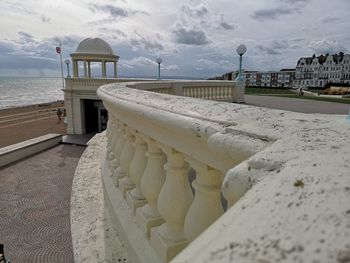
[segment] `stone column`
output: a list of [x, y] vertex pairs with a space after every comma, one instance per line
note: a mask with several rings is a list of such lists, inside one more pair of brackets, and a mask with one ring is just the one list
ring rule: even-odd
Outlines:
[[87, 64], [86, 60], [83, 61], [84, 67], [84, 78], [88, 77], [87, 76]]
[[102, 77], [105, 78], [106, 78], [106, 61], [102, 61]]
[[218, 218], [224, 213], [221, 202], [221, 181], [222, 176], [220, 172], [207, 166], [207, 165], [199, 162], [189, 157], [185, 159], [190, 163], [190, 165], [196, 172], [196, 178], [192, 184], [195, 189], [195, 196], [191, 206], [186, 216], [185, 221], [184, 230], [188, 241], [190, 242], [194, 239], [214, 222]]
[[91, 64], [90, 66], [91, 62], [92, 61], [88, 61], [88, 77], [91, 78]]
[[163, 223], [164, 221], [159, 212], [157, 207], [159, 194], [165, 180], [165, 174], [164, 165], [166, 160], [165, 156], [157, 145], [155, 141], [143, 135], [143, 139], [148, 143], [148, 149], [146, 153], [147, 158], [147, 162], [145, 170], [141, 180], [141, 191], [148, 203], [144, 207], [136, 209], [136, 222], [144, 232], [149, 239], [151, 228], [157, 226]]
[[73, 77], [77, 77], [75, 78], [79, 77], [78, 60], [77, 62], [77, 60], [73, 60], [73, 64], [72, 62], [73, 66]]
[[166, 175], [165, 181], [158, 198], [158, 208], [160, 215], [164, 218], [165, 223], [158, 227], [152, 228], [150, 240], [152, 246], [159, 255], [162, 261], [168, 262], [188, 244], [187, 240], [184, 233], [184, 220], [193, 198], [188, 179], [188, 167], [184, 160], [183, 154], [168, 146], [161, 145], [161, 148], [167, 157], [167, 164], [165, 165]]
[[142, 195], [140, 187], [142, 176], [143, 176], [147, 161], [146, 155], [145, 154], [147, 150], [147, 145], [140, 135], [138, 131], [132, 131], [133, 135], [135, 136], [135, 140], [134, 144], [135, 151], [129, 170], [129, 174], [132, 181], [135, 185], [135, 188], [126, 194], [126, 199], [129, 206], [132, 210], [134, 214], [137, 207], [143, 206], [146, 202], [145, 197]]
[[117, 62], [114, 62], [114, 78], [117, 78]]

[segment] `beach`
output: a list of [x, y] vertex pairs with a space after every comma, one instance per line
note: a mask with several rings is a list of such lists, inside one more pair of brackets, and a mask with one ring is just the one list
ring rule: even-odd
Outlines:
[[63, 121], [59, 122], [55, 111], [59, 108], [64, 109], [64, 101], [57, 101], [55, 102], [44, 103], [25, 106], [8, 108], [0, 110], [0, 148], [26, 140], [50, 133], [56, 133], [64, 135], [66, 134], [66, 126]]

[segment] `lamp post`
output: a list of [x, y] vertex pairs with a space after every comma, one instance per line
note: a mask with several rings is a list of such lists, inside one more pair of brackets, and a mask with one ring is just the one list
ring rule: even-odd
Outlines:
[[67, 78], [70, 78], [69, 67], [70, 61], [68, 58], [66, 61], [65, 59], [65, 63], [67, 66]]
[[236, 81], [243, 81], [242, 68], [242, 58], [243, 54], [247, 51], [247, 49], [245, 45], [242, 44], [237, 47], [236, 51], [239, 55], [240, 56], [239, 67], [239, 73], [236, 79]]
[[156, 61], [158, 64], [158, 75], [157, 79], [160, 80], [160, 65], [162, 62], [162, 60], [159, 56], [156, 60]]

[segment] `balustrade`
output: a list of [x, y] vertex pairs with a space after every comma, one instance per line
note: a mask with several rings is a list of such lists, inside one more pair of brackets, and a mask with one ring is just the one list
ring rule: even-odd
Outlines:
[[[210, 142], [207, 137], [198, 136], [198, 131], [207, 129], [198, 129], [198, 121], [189, 120], [188, 124], [179, 124], [181, 135], [172, 130], [177, 125], [165, 111], [159, 119], [161, 126], [157, 120], [159, 112], [139, 104], [135, 98], [135, 103], [119, 101], [115, 104], [110, 100], [108, 92], [99, 95], [106, 101], [110, 116], [107, 127], [106, 157], [110, 172], [115, 182], [115, 191], [119, 192], [121, 200], [125, 202], [139, 229], [146, 238], [145, 242], [157, 253], [161, 262], [168, 262], [224, 213], [222, 205], [222, 183], [225, 173], [238, 161], [227, 154], [226, 150], [222, 151], [215, 150], [216, 155], [209, 158], [207, 153], [198, 154], [198, 150], [211, 152], [216, 146], [207, 146]], [[159, 88], [147, 88], [161, 93], [169, 93], [180, 87], [182, 94], [191, 97], [220, 100], [232, 98], [232, 86], [186, 86], [182, 85], [166, 87], [166, 83]], [[190, 168], [194, 169], [196, 176], [192, 183], [194, 190], [194, 195], [190, 187], [189, 172]], [[123, 218], [123, 212], [114, 211], [117, 216]], [[130, 219], [125, 224], [126, 229], [130, 223]]]

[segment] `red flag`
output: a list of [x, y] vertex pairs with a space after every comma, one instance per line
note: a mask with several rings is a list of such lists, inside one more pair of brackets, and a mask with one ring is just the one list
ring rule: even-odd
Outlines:
[[60, 47], [56, 47], [56, 52], [59, 54], [61, 54], [61, 48]]

